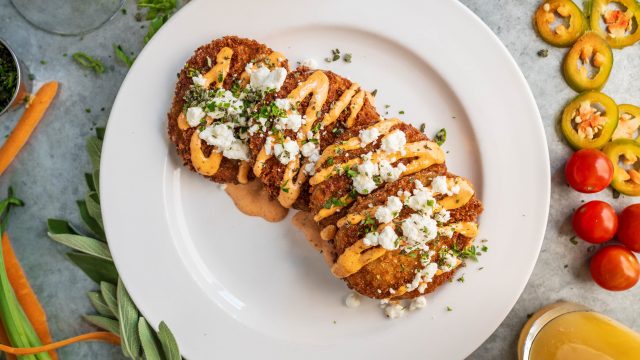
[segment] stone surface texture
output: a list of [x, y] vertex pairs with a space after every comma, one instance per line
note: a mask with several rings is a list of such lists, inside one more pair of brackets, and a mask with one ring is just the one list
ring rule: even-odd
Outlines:
[[[34, 28], [19, 15], [8, 0], [0, 0], [0, 36], [10, 44], [35, 76], [35, 88], [48, 80], [55, 79], [62, 82], [61, 91], [55, 104], [17, 159], [0, 179], [0, 193], [5, 194], [8, 186], [12, 185], [28, 206], [15, 211], [9, 231], [16, 251], [34, 288], [47, 311], [53, 337], [60, 340], [93, 329], [80, 317], [93, 311], [85, 292], [95, 288], [94, 284], [64, 257], [68, 249], [48, 239], [46, 235], [46, 219], [51, 217], [68, 219], [80, 224], [75, 202], [86, 192], [83, 175], [91, 166], [85, 151], [85, 142], [97, 126], [105, 126], [113, 100], [128, 69], [114, 55], [112, 44], [119, 44], [130, 53], [137, 54], [142, 48], [147, 23], [134, 20], [135, 2], [129, 1], [126, 7], [127, 13], [117, 13], [114, 19], [97, 31], [84, 36], [55, 36]], [[530, 313], [549, 303], [562, 299], [580, 302], [640, 330], [640, 313], [634, 305], [640, 295], [640, 286], [626, 292], [612, 293], [598, 288], [591, 280], [588, 270], [589, 244], [580, 241], [574, 245], [570, 240], [572, 233], [569, 219], [573, 209], [585, 201], [596, 199], [613, 200], [610, 189], [595, 195], [584, 195], [573, 191], [564, 183], [563, 165], [571, 152], [557, 132], [555, 125], [565, 103], [577, 94], [565, 84], [560, 72], [560, 64], [567, 50], [550, 47], [539, 39], [533, 31], [531, 17], [540, 1], [504, 0], [460, 0], [484, 21], [506, 46], [522, 70], [534, 94], [542, 116], [551, 158], [552, 190], [550, 215], [543, 247], [531, 278], [518, 302], [497, 330], [469, 359], [514, 359], [517, 334]], [[640, 104], [640, 45], [621, 50], [614, 50], [615, 66], [604, 91], [620, 103]], [[118, 359], [122, 357], [120, 348], [97, 343], [88, 343], [59, 350], [63, 359]], [[99, 76], [73, 62], [69, 54], [82, 51], [102, 60], [107, 66], [106, 72]], [[0, 118], [0, 139], [4, 139], [15, 124], [20, 114], [21, 109]], [[623, 196], [612, 203], [619, 210], [637, 200]], [[548, 57], [538, 57], [537, 52], [542, 49], [549, 49]], [[470, 54], [470, 60], [483, 54]], [[518, 121], [518, 114], [513, 114], [513, 121]]]

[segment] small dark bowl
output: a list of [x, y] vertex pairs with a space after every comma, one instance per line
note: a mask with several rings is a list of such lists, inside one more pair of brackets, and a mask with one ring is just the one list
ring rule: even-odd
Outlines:
[[11, 55], [16, 66], [17, 72], [17, 80], [18, 85], [14, 91], [13, 95], [8, 105], [4, 108], [0, 108], [0, 116], [7, 112], [15, 109], [24, 102], [32, 87], [32, 82], [28, 76], [29, 73], [27, 68], [17, 57], [13, 51], [4, 40], [0, 37], [0, 47], [3, 47], [7, 49]]

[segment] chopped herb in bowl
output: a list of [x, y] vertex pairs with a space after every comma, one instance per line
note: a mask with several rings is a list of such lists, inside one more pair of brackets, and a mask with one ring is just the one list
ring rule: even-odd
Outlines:
[[0, 43], [0, 113], [9, 106], [18, 86], [18, 72], [16, 64], [12, 55], [8, 49]]

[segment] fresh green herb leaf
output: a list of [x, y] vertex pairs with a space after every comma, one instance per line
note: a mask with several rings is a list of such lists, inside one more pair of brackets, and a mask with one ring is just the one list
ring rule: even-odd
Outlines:
[[115, 318], [115, 315], [108, 306], [100, 292], [93, 291], [87, 293], [89, 299], [93, 306], [100, 315], [111, 318]]
[[573, 245], [577, 245], [578, 243], [579, 242], [575, 239], [577, 238], [576, 236], [572, 236], [569, 240]]
[[343, 55], [343, 58], [344, 62], [349, 63], [351, 63], [352, 59], [352, 55], [351, 53], [347, 53]]
[[142, 347], [145, 360], [160, 360], [164, 358], [161, 355], [162, 352], [160, 343], [156, 333], [155, 332], [143, 317], [140, 317], [138, 321], [138, 333]]
[[84, 318], [87, 321], [98, 327], [108, 331], [117, 335], [120, 335], [120, 326], [118, 321], [113, 319], [101, 316], [93, 315], [85, 315]]
[[124, 354], [128, 355], [135, 360], [139, 357], [141, 345], [137, 329], [139, 314], [138, 310], [135, 306], [121, 280], [119, 278], [116, 291], [118, 306], [118, 314], [122, 343], [121, 343]]
[[544, 58], [548, 57], [549, 51], [548, 53], [548, 49], [542, 49], [537, 52], [537, 54], [538, 56]]
[[165, 357], [168, 360], [182, 360], [179, 350], [178, 345], [174, 337], [166, 324], [162, 321], [159, 326], [159, 330], [158, 334], [161, 342]]
[[159, 15], [154, 18], [153, 19], [149, 24], [149, 28], [147, 33], [144, 38], [144, 43], [146, 44], [164, 24], [168, 21], [169, 17], [168, 13], [163, 15]]
[[445, 128], [441, 128], [436, 134], [434, 138], [434, 141], [440, 146], [444, 144], [447, 138], [447, 133]]
[[129, 57], [123, 49], [121, 45], [117, 44], [113, 44], [114, 51], [116, 56], [121, 60], [130, 68], [133, 64], [134, 60]]

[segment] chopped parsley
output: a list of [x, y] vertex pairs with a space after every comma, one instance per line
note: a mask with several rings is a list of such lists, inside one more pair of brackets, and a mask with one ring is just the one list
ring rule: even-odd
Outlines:
[[133, 63], [133, 59], [130, 58], [123, 49], [121, 45], [117, 44], [113, 44], [113, 47], [115, 55], [127, 65], [127, 67], [131, 67]]
[[368, 214], [366, 214], [364, 219], [361, 221], [361, 225], [365, 226], [364, 227], [365, 233], [370, 233], [376, 231], [376, 222], [375, 218]]
[[545, 58], [547, 57], [549, 53], [548, 49], [542, 49], [538, 51], [537, 54], [540, 57]]
[[447, 306], [446, 309], [446, 311], [450, 312], [454, 310], [449, 306]]
[[286, 180], [280, 187], [280, 188], [283, 192], [288, 193], [290, 188], [286, 187], [289, 181], [290, 180]]
[[325, 202], [324, 207], [325, 209], [329, 209], [333, 207], [340, 207], [348, 205], [349, 204], [343, 201], [339, 198], [331, 197], [333, 198], [330, 198]]
[[572, 236], [569, 240], [573, 245], [577, 245], [578, 243], [577, 239], [576, 241], [576, 236]]
[[351, 63], [352, 59], [352, 55], [351, 53], [347, 53], [343, 55], [343, 61], [347, 63]]
[[334, 158], [333, 157], [329, 157], [326, 162], [328, 166], [329, 165], [333, 165], [334, 161]]
[[441, 128], [436, 134], [434, 138], [434, 141], [440, 146], [444, 144], [447, 138], [447, 133], [445, 128]]
[[420, 126], [420, 132], [424, 133], [426, 129], [426, 124], [424, 123], [423, 122]]
[[377, 94], [378, 90], [376, 89], [374, 89], [371, 93], [371, 94], [374, 98]]
[[326, 63], [327, 62], [330, 63], [338, 60], [341, 58], [340, 51], [340, 50], [336, 48], [331, 50], [332, 55], [331, 56], [324, 59]]

